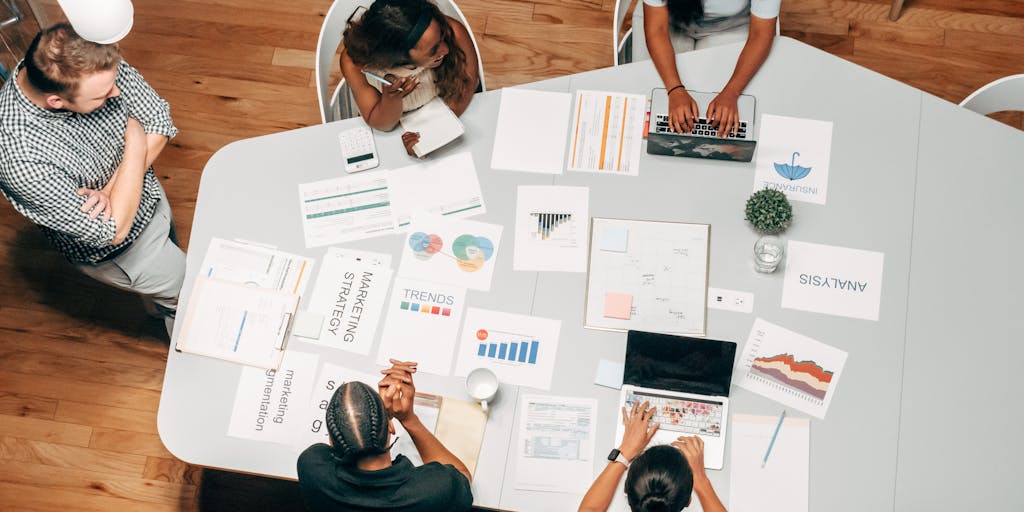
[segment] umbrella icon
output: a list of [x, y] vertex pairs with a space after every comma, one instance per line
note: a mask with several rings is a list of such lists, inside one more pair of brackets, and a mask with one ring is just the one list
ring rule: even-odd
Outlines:
[[779, 175], [792, 181], [804, 178], [809, 174], [812, 169], [811, 167], [795, 166], [795, 157], [801, 154], [795, 151], [792, 155], [791, 164], [779, 163], [773, 163], [775, 169]]

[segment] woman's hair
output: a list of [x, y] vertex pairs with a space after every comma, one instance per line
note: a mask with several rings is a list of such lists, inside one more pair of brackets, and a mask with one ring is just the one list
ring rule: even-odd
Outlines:
[[634, 512], [678, 512], [689, 504], [693, 486], [693, 474], [683, 455], [675, 447], [668, 445], [652, 446], [634, 459], [629, 468], [625, 483], [625, 490], [630, 508]]
[[379, 395], [369, 386], [361, 382], [349, 382], [340, 386], [334, 393], [327, 407], [326, 414], [326, 426], [336, 455], [342, 462], [353, 463], [364, 457], [386, 453], [388, 449], [387, 442], [389, 433], [388, 426], [389, 416]]
[[81, 38], [68, 23], [60, 23], [38, 33], [28, 47], [24, 60], [24, 66], [29, 83], [36, 89], [46, 94], [74, 94], [82, 78], [89, 74], [116, 68], [122, 59], [117, 44], [98, 44]]
[[343, 42], [347, 53], [355, 64], [382, 69], [413, 63], [408, 53], [418, 42], [419, 37], [413, 38], [415, 29], [422, 35], [423, 26], [417, 27], [422, 15], [439, 22], [442, 40], [448, 45], [449, 52], [440, 66], [434, 70], [440, 97], [446, 101], [461, 97], [477, 84], [471, 84], [466, 69], [466, 56], [457, 43], [448, 19], [435, 4], [427, 0], [376, 0], [358, 20], [350, 21], [343, 34]]
[[684, 26], [698, 19], [702, 18], [704, 13], [703, 6], [703, 0], [667, 0], [667, 6], [671, 23], [677, 26]]

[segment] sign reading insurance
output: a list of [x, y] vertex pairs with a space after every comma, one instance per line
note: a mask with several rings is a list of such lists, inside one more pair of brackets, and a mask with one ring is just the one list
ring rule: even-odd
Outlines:
[[762, 114], [755, 170], [754, 191], [765, 189], [781, 190], [791, 200], [822, 204], [826, 204], [832, 133], [833, 127], [832, 122]]
[[794, 241], [788, 242], [781, 307], [878, 321], [884, 259], [884, 253]]

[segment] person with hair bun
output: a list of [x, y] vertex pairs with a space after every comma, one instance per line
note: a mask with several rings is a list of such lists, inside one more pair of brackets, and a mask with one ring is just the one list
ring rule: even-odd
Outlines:
[[[446, 448], [420, 421], [413, 409], [415, 389], [411, 375], [416, 372], [416, 363], [391, 360], [393, 367], [382, 371], [385, 376], [378, 385], [378, 392], [362, 382], [347, 382], [335, 391], [327, 407], [325, 420], [331, 445], [317, 444], [309, 447], [298, 457], [297, 466], [299, 484], [306, 507], [311, 511], [374, 511], [397, 510], [414, 512], [470, 510], [473, 500], [470, 488], [471, 475], [465, 465]], [[424, 463], [417, 467], [403, 454], [391, 459], [390, 452], [395, 432], [391, 418], [397, 419], [410, 435]]]
[[641, 405], [635, 403], [630, 411], [622, 410], [625, 432], [620, 447], [612, 452], [609, 463], [592, 485], [584, 497], [579, 508], [580, 512], [602, 512], [607, 511], [613, 499], [617, 485], [625, 471], [626, 475], [624, 489], [631, 512], [679, 512], [690, 504], [692, 493], [696, 493], [704, 512], [725, 512], [725, 508], [715, 492], [705, 472], [702, 440], [696, 436], [690, 437], [682, 436], [670, 445], [653, 446], [645, 450], [660, 425], [649, 423], [656, 410], [646, 402]]
[[[389, 132], [397, 125], [403, 113], [419, 108], [439, 96], [455, 114], [461, 116], [468, 106], [479, 84], [478, 57], [469, 32], [460, 22], [443, 14], [435, 4], [427, 0], [376, 0], [361, 17], [349, 22], [343, 34], [343, 49], [340, 59], [341, 69], [363, 118], [370, 127]], [[401, 137], [408, 152], [413, 155], [411, 148], [419, 139], [419, 133], [407, 132]], [[389, 85], [372, 77], [379, 77], [389, 81]]]

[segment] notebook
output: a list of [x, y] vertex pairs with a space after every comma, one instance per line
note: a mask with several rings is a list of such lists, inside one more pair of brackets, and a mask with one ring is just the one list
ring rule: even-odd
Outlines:
[[690, 133], [678, 133], [671, 130], [668, 121], [668, 96], [665, 88], [652, 89], [652, 97], [647, 150], [649, 154], [750, 162], [757, 146], [754, 137], [754, 119], [756, 112], [756, 99], [749, 95], [741, 95], [738, 100], [739, 124], [735, 134], [725, 138], [719, 138], [716, 130], [704, 117], [710, 104], [718, 93], [686, 90], [696, 102], [701, 116]]
[[464, 132], [464, 127], [461, 121], [439, 97], [435, 98], [421, 107], [405, 114], [400, 120], [403, 130], [409, 132], [419, 132], [420, 140], [412, 148], [417, 157], [421, 158], [460, 137]]
[[[737, 345], [732, 342], [629, 330], [627, 342], [623, 383], [620, 394], [620, 406], [630, 409], [635, 402], [648, 402], [657, 409], [653, 420], [661, 425], [650, 444], [670, 444], [680, 436], [699, 436], [704, 442], [705, 467], [709, 469], [721, 469], [723, 465], [728, 419], [728, 398]], [[619, 421], [616, 433], [616, 445], [620, 444], [624, 434], [624, 425]]]

